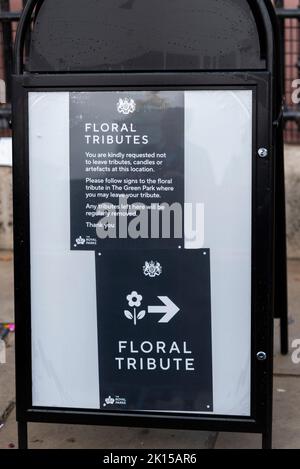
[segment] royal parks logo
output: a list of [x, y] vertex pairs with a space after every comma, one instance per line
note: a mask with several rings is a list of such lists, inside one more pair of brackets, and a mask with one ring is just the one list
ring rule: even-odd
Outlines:
[[136, 110], [136, 104], [134, 100], [126, 97], [125, 99], [120, 98], [117, 104], [117, 109], [119, 113], [126, 115], [133, 114]]
[[103, 407], [112, 406], [125, 406], [127, 403], [127, 399], [123, 397], [117, 396], [112, 397], [110, 394], [108, 397], [104, 399]]

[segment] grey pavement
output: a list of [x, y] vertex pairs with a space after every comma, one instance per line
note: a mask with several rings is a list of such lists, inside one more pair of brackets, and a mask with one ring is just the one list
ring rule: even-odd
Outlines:
[[287, 223], [287, 232], [288, 252], [289, 258], [300, 258], [300, 202], [299, 204], [300, 196], [300, 169], [299, 146], [295, 145], [285, 145], [285, 168], [286, 190]]
[[[66, 425], [46, 424], [29, 424], [29, 447], [35, 449], [61, 448], [84, 449], [104, 448], [109, 449], [135, 449], [139, 448], [152, 449], [189, 449], [261, 448], [261, 437], [257, 435], [174, 430], [163, 430]], [[283, 357], [279, 354], [278, 323], [275, 327], [275, 366], [274, 389], [274, 448], [300, 448], [300, 366], [292, 363], [291, 356]], [[4, 422], [0, 434], [0, 448], [7, 449], [17, 448], [17, 427], [15, 421], [14, 365], [14, 336], [10, 334], [7, 344], [7, 365], [0, 365], [0, 420]], [[289, 301], [290, 323], [290, 344], [295, 339], [300, 338], [300, 260], [291, 260], [289, 264]], [[0, 322], [7, 322], [13, 320], [12, 285], [12, 254], [0, 252]]]

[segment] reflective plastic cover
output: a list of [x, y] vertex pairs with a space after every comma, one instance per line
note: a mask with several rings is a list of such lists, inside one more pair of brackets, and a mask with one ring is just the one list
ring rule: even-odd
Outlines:
[[266, 63], [262, 58], [262, 41], [259, 37], [259, 27], [247, 0], [80, 0], [45, 0], [38, 11], [32, 35], [28, 69], [32, 72], [71, 71], [125, 71], [204, 70], [263, 69]]
[[[174, 319], [164, 324], [159, 323], [162, 314], [152, 314], [153, 306], [159, 305], [159, 299], [152, 297], [148, 314], [140, 313], [135, 321], [134, 303], [130, 304], [124, 314], [125, 301], [114, 304], [129, 274], [130, 266], [120, 261], [121, 280], [111, 273], [114, 267], [108, 263], [103, 279], [97, 280], [100, 257], [106, 263], [106, 253], [99, 254], [82, 248], [85, 239], [79, 238], [77, 249], [70, 247], [71, 196], [70, 187], [75, 179], [70, 163], [75, 155], [70, 144], [70, 131], [74, 122], [70, 108], [74, 96], [68, 92], [29, 92], [30, 203], [32, 339], [32, 394], [34, 406], [99, 409], [106, 404], [115, 410], [122, 410], [125, 398], [130, 398], [129, 394], [122, 394], [121, 408], [115, 398], [120, 392], [120, 386], [110, 387], [104, 367], [113, 356], [109, 346], [113, 345], [117, 354], [117, 341], [121, 341], [120, 353], [124, 354], [128, 345], [139, 332], [148, 336], [143, 340], [152, 341], [151, 330], [157, 331], [155, 337], [166, 342], [179, 335], [188, 348], [187, 357], [191, 358], [203, 343], [201, 327], [193, 321], [203, 318], [203, 311], [197, 300], [191, 305], [189, 285], [184, 281], [194, 271], [179, 266], [172, 285], [163, 288], [163, 292], [181, 309]], [[187, 240], [177, 256], [202, 256], [201, 247], [210, 252], [211, 290], [211, 314], [211, 325], [207, 322], [205, 327], [211, 328], [212, 350], [206, 347], [202, 359], [206, 360], [213, 378], [212, 407], [205, 405], [209, 412], [216, 414], [250, 416], [251, 334], [251, 246], [253, 98], [251, 90], [232, 90], [200, 90], [178, 91], [178, 113], [184, 112], [185, 118], [181, 134], [184, 139], [184, 150], [179, 154], [177, 163], [184, 162], [184, 202], [193, 206], [200, 204], [204, 210], [204, 237]], [[151, 373], [151, 408], [143, 401], [142, 386], [140, 399], [134, 401], [136, 410], [166, 410], [171, 408], [166, 389], [163, 399], [156, 397], [161, 378], [157, 371], [121, 370], [129, 383], [134, 377], [145, 383]], [[162, 294], [156, 283], [164, 280], [164, 273], [156, 280], [149, 277], [139, 281], [148, 282], [154, 296]], [[178, 412], [190, 410], [183, 397], [172, 403]], [[185, 385], [195, 372], [184, 370], [185, 380], [179, 370], [177, 384]], [[93, 98], [104, 101], [103, 93], [88, 91], [87, 95], [94, 94]], [[203, 406], [195, 399], [193, 406], [196, 412], [203, 413]], [[185, 287], [185, 300], [190, 304], [182, 305], [179, 293]], [[163, 254], [162, 267], [167, 270], [168, 252]], [[138, 267], [139, 280], [143, 277], [142, 261]], [[199, 389], [203, 386], [203, 375], [198, 373]], [[164, 91], [166, 96], [173, 100], [174, 91]], [[204, 292], [205, 282], [199, 281], [199, 292]], [[129, 285], [132, 290], [140, 288], [136, 281]], [[173, 154], [173, 147], [169, 144], [169, 159]], [[143, 291], [136, 290], [144, 295], [134, 301], [146, 299]], [[137, 259], [140, 254], [134, 250], [133, 259]], [[83, 148], [79, 157], [85, 161]], [[151, 261], [150, 255], [145, 253], [145, 260]], [[147, 92], [139, 91], [142, 99]], [[152, 260], [162, 260], [160, 254]], [[112, 360], [110, 365], [116, 367], [116, 361]], [[99, 145], [93, 145], [97, 153]], [[111, 295], [108, 303], [107, 292]]]

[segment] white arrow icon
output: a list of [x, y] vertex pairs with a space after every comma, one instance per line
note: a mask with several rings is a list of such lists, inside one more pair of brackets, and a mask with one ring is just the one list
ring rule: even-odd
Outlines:
[[164, 316], [159, 320], [159, 323], [168, 323], [180, 310], [168, 297], [164, 296], [158, 296], [159, 300], [165, 305], [155, 306], [149, 306], [148, 309], [148, 313], [155, 314], [162, 314], [163, 312]]

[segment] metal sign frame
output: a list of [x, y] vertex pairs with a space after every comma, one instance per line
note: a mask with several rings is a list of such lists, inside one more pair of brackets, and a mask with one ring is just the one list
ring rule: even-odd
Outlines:
[[[159, 73], [103, 74], [17, 75], [13, 76], [13, 114], [18, 117], [14, 122], [14, 228], [15, 250], [15, 285], [17, 416], [19, 427], [19, 443], [22, 448], [27, 448], [27, 422], [69, 423], [164, 428], [175, 428], [201, 430], [262, 433], [264, 448], [271, 447], [272, 433], [273, 332], [274, 302], [274, 231], [275, 223], [274, 196], [275, 169], [272, 142], [273, 125], [271, 74], [267, 72], [227, 73], [211, 73], [201, 72], [170, 73]], [[197, 414], [178, 414], [131, 412], [119, 412], [78, 409], [32, 407], [31, 390], [31, 311], [30, 286], [30, 230], [29, 175], [28, 108], [28, 91], [99, 91], [156, 90], [183, 90], [244, 89], [253, 91], [253, 129], [252, 220], [252, 310], [251, 371], [251, 417], [240, 417]], [[268, 149], [268, 157], [261, 158], [258, 150], [263, 147]]]

